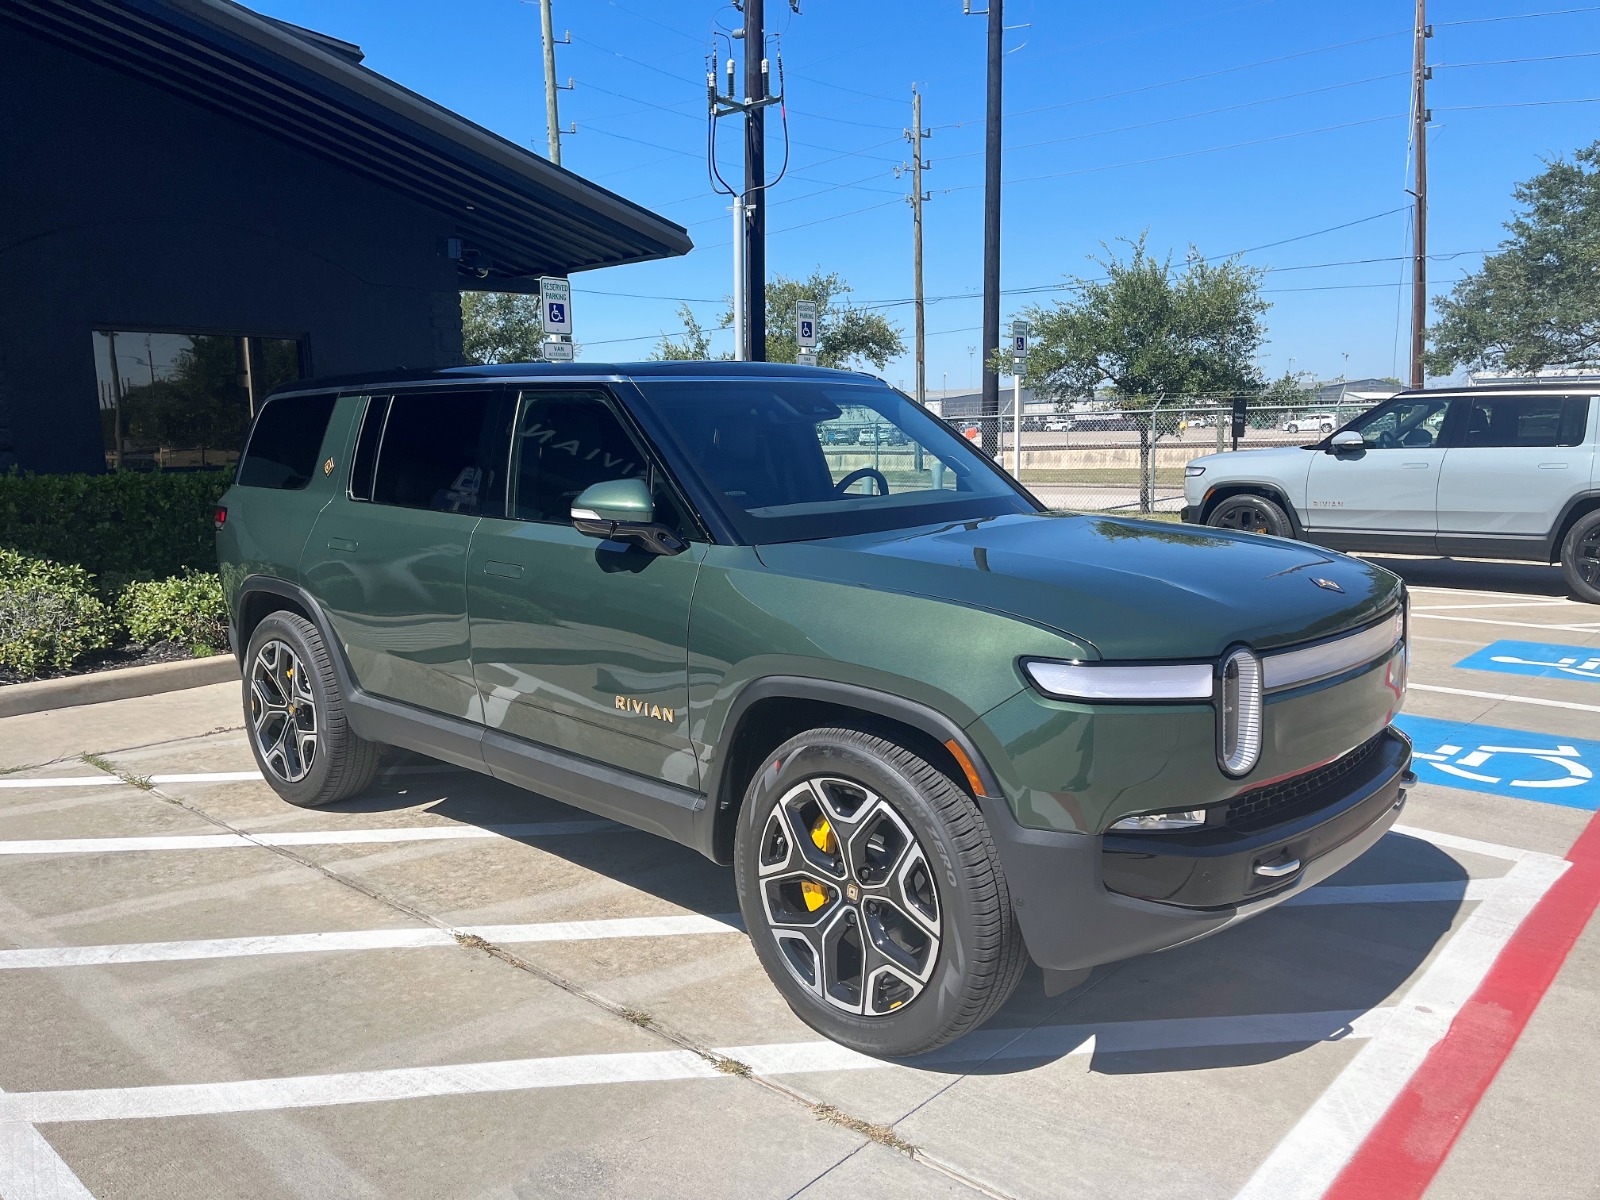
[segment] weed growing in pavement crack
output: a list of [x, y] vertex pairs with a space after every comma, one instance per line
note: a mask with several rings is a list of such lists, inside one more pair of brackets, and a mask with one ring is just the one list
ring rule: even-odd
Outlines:
[[749, 1065], [734, 1059], [714, 1055], [711, 1060], [715, 1069], [722, 1073], [748, 1078], [751, 1074], [751, 1069]]
[[814, 1116], [823, 1121], [851, 1130], [879, 1144], [910, 1156], [915, 1155], [916, 1147], [896, 1135], [891, 1126], [874, 1124], [847, 1114], [830, 1104], [815, 1104], [811, 1109]]
[[649, 1013], [630, 1008], [619, 1009], [619, 1015], [631, 1023], [642, 1028], [651, 1025], [653, 1019]]
[[154, 784], [148, 777], [138, 776], [121, 770], [107, 759], [97, 754], [86, 753], [81, 756], [83, 762], [117, 778], [138, 789], [148, 791], [153, 790]]
[[468, 949], [489, 951], [493, 948], [488, 941], [477, 935], [457, 932], [453, 934], [456, 941], [463, 947]]

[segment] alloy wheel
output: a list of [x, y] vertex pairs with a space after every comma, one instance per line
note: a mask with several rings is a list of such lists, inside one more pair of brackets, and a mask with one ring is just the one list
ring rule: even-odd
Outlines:
[[261, 761], [281, 780], [294, 784], [304, 779], [316, 761], [319, 742], [316, 707], [310, 677], [297, 653], [284, 641], [271, 640], [262, 644], [251, 665], [250, 682], [252, 735]]
[[857, 782], [837, 777], [813, 777], [790, 789], [768, 815], [758, 847], [760, 899], [786, 969], [799, 983], [832, 1006], [865, 1017], [886, 1016], [915, 1000], [926, 988], [938, 959], [942, 927], [940, 901], [929, 859], [910, 827], [888, 801]]
[[1573, 560], [1573, 568], [1579, 579], [1590, 586], [1600, 588], [1600, 526], [1597, 526], [1577, 543]]
[[1271, 524], [1264, 510], [1252, 504], [1241, 504], [1233, 507], [1218, 517], [1214, 523], [1215, 527], [1262, 534], [1271, 534]]

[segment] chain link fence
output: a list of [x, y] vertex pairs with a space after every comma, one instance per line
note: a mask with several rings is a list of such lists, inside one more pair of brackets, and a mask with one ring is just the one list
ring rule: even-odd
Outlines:
[[1232, 401], [1213, 404], [1165, 404], [1158, 408], [1100, 408], [1070, 411], [1023, 411], [1019, 440], [1010, 411], [996, 417], [946, 415], [944, 419], [1028, 487], [1043, 502], [1054, 509], [1176, 513], [1183, 503], [1184, 469], [1190, 460], [1210, 454], [1316, 443], [1372, 406], [1373, 402], [1326, 406], [1247, 406], [1245, 432], [1236, 445], [1232, 438]]

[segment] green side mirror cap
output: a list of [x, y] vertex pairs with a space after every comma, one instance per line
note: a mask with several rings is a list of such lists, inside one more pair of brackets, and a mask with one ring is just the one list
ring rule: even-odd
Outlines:
[[654, 521], [653, 504], [649, 488], [643, 480], [632, 478], [599, 482], [586, 488], [573, 502], [571, 514], [574, 521], [611, 522], [621, 524], [648, 524]]

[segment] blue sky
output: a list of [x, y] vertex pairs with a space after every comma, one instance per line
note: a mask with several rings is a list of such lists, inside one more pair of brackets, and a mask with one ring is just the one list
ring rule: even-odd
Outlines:
[[[1406, 187], [1412, 6], [1407, 0], [1197, 0], [1095, 5], [1049, 0], [1007, 0], [1006, 62], [1002, 288], [1042, 288], [1095, 269], [1100, 243], [1148, 231], [1154, 249], [1217, 255], [1253, 248], [1244, 261], [1268, 268], [1266, 372], [1307, 371], [1321, 377], [1405, 374], [1409, 232]], [[925, 280], [928, 304], [928, 387], [974, 384], [981, 273], [984, 18], [963, 16], [960, 0], [805, 0], [797, 17], [784, 0], [767, 0], [768, 22], [780, 35], [788, 98], [791, 170], [770, 196], [768, 270], [800, 276], [819, 266], [845, 275], [858, 302], [877, 304], [909, 334], [912, 252], [907, 183], [893, 169], [909, 158], [910, 85], [922, 86], [927, 140]], [[707, 184], [704, 68], [712, 29], [737, 23], [731, 6], [711, 0], [556, 0], [560, 76], [577, 86], [560, 94], [562, 119], [580, 130], [563, 141], [563, 165], [688, 227], [697, 248], [685, 258], [581, 274], [573, 279], [577, 337], [590, 360], [644, 358], [661, 332], [678, 330], [677, 297], [688, 298], [703, 322], [714, 323], [731, 288], [730, 213]], [[1459, 0], [1432, 3], [1430, 177], [1430, 284], [1437, 295], [1501, 241], [1513, 184], [1600, 135], [1600, 103], [1545, 103], [1599, 97], [1600, 7], [1547, 0]], [[258, 10], [359, 43], [370, 67], [519, 143], [543, 151], [545, 134], [537, 4], [514, 0], [256, 0]], [[729, 177], [736, 177], [739, 130], [724, 121]], [[769, 118], [770, 162], [783, 158], [781, 122]], [[1003, 319], [1048, 293], [1004, 297]], [[892, 382], [910, 384], [909, 355], [884, 372]]]

